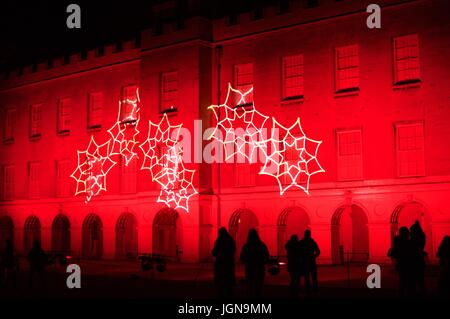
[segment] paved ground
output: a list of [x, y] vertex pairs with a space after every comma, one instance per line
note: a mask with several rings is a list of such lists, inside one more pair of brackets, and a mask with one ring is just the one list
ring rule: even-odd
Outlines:
[[[67, 275], [64, 267], [52, 266], [47, 269], [45, 286], [37, 286], [30, 288], [28, 284], [28, 271], [24, 262], [18, 280], [16, 287], [0, 287], [0, 297], [11, 299], [34, 298], [83, 299], [87, 298], [102, 299], [114, 298], [139, 299], [208, 299], [215, 298], [216, 294], [212, 281], [212, 264], [168, 264], [165, 272], [142, 271], [139, 262], [133, 261], [84, 261], [79, 263], [82, 274], [82, 289], [67, 289], [66, 284]], [[397, 288], [398, 284], [395, 272], [391, 265], [382, 266], [382, 276], [381, 289], [367, 289], [366, 284], [366, 265], [353, 265], [349, 269], [344, 266], [319, 266], [320, 292], [316, 295], [307, 297], [314, 299], [343, 299], [347, 298], [368, 299], [389, 299], [398, 297]], [[287, 286], [289, 279], [286, 269], [281, 269], [281, 273], [275, 276], [267, 275], [263, 292], [263, 298], [282, 300], [289, 298]], [[427, 294], [425, 298], [435, 298], [438, 269], [430, 266], [426, 272]], [[239, 280], [235, 293], [237, 298], [245, 298], [245, 288], [241, 280], [243, 276], [242, 266], [238, 265], [237, 274]], [[307, 298], [303, 293], [300, 298]]]

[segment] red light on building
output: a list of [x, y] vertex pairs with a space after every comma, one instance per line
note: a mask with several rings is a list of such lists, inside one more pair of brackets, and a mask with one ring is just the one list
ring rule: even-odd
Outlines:
[[[292, 233], [302, 234], [307, 227], [321, 248], [320, 263], [340, 263], [343, 251], [354, 261], [388, 262], [387, 252], [398, 229], [419, 220], [427, 235], [427, 251], [432, 262], [442, 237], [450, 232], [450, 152], [446, 140], [450, 133], [448, 100], [450, 83], [449, 47], [447, 1], [384, 1], [382, 29], [368, 29], [365, 24], [366, 11], [359, 3], [330, 1], [313, 8], [293, 7], [285, 14], [271, 8], [263, 11], [261, 19], [249, 21], [247, 14], [235, 15], [237, 20], [190, 18], [182, 30], [163, 29], [161, 34], [143, 29], [139, 48], [126, 41], [119, 51], [108, 45], [100, 55], [91, 49], [82, 61], [75, 55], [64, 64], [57, 58], [50, 68], [38, 67], [35, 72], [15, 71], [0, 80], [1, 124], [0, 164], [1, 168], [0, 243], [10, 237], [19, 251], [26, 251], [33, 239], [41, 239], [44, 249], [51, 249], [60, 237], [69, 255], [89, 258], [123, 258], [128, 255], [154, 253], [185, 261], [208, 260], [218, 227], [227, 225], [240, 250], [249, 228], [257, 228], [272, 255], [284, 255], [283, 245]], [[173, 154], [153, 140], [152, 123], [160, 123], [162, 118], [184, 126], [191, 134], [191, 144], [197, 143], [200, 147], [182, 155], [192, 159], [180, 161], [178, 149]], [[230, 119], [249, 124], [249, 131], [236, 143], [236, 136], [210, 141], [201, 138], [207, 129], [220, 122], [222, 134], [232, 126]], [[230, 162], [210, 164], [202, 161], [204, 149], [221, 143], [234, 144], [225, 154]], [[276, 178], [259, 173], [260, 167], [253, 160], [256, 149], [265, 151], [268, 159], [273, 145]], [[271, 147], [261, 147], [260, 128], [274, 126], [287, 132], [270, 141]], [[152, 160], [170, 174], [162, 181], [155, 172], [140, 168], [152, 168]], [[228, 83], [244, 94], [229, 95]], [[181, 213], [189, 198], [189, 214]], [[91, 136], [95, 143], [93, 150], [88, 147]], [[245, 160], [230, 161], [238, 155]]]

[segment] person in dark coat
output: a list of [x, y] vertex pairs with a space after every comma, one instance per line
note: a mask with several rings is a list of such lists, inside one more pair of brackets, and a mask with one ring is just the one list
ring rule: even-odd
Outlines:
[[285, 245], [287, 256], [287, 269], [289, 273], [290, 277], [290, 292], [292, 296], [296, 296], [298, 294], [300, 281], [301, 269], [300, 249], [298, 236], [294, 234], [290, 239]]
[[440, 272], [438, 286], [439, 291], [440, 295], [448, 297], [450, 296], [450, 236], [444, 236], [442, 241], [438, 248], [437, 253], [437, 257], [439, 260], [440, 268]]
[[424, 281], [426, 263], [425, 258], [427, 254], [424, 250], [426, 242], [426, 237], [425, 233], [422, 229], [418, 220], [416, 220], [414, 224], [410, 227], [410, 238], [413, 245], [415, 249], [415, 254], [412, 266], [414, 267], [414, 290], [418, 287], [419, 293], [424, 294], [425, 292], [425, 279]]
[[411, 295], [414, 290], [415, 276], [414, 262], [416, 261], [416, 247], [410, 239], [409, 236], [409, 231], [407, 227], [401, 227], [399, 230], [399, 235], [396, 236], [393, 241], [393, 245], [390, 250], [388, 255], [396, 261], [396, 269], [398, 273], [399, 279], [399, 290], [401, 296], [406, 296]]
[[266, 244], [261, 241], [257, 232], [255, 229], [250, 229], [248, 235], [247, 241], [244, 245], [241, 252], [240, 259], [245, 266], [245, 277], [248, 288], [248, 292], [249, 296], [259, 296], [261, 293], [265, 275], [265, 265], [269, 258], [269, 252]]
[[228, 297], [232, 296], [232, 292], [235, 281], [235, 260], [236, 246], [234, 240], [224, 227], [220, 227], [218, 234], [218, 237], [215, 242], [212, 254], [215, 259], [214, 268], [214, 280], [218, 291], [219, 297]]
[[0, 257], [0, 268], [1, 274], [0, 281], [2, 281], [7, 285], [10, 281], [15, 287], [17, 279], [17, 273], [19, 268], [18, 259], [14, 251], [12, 240], [8, 239], [5, 242], [5, 248]]
[[425, 251], [426, 237], [425, 233], [423, 230], [418, 220], [416, 220], [412, 226], [411, 224], [410, 231], [410, 237], [413, 244], [417, 246], [421, 251]]
[[29, 283], [31, 288], [33, 285], [34, 276], [37, 275], [42, 285], [45, 285], [45, 267], [48, 261], [47, 256], [43, 250], [42, 251], [41, 245], [39, 240], [35, 240], [33, 243], [33, 246], [29, 253], [27, 258], [29, 263], [30, 272]]
[[304, 234], [304, 238], [299, 242], [300, 248], [302, 274], [305, 279], [305, 290], [310, 293], [311, 287], [311, 280], [312, 282], [312, 288], [315, 293], [318, 289], [318, 285], [317, 266], [316, 260], [320, 254], [320, 250], [317, 243], [315, 241], [311, 236], [311, 230], [305, 230]]

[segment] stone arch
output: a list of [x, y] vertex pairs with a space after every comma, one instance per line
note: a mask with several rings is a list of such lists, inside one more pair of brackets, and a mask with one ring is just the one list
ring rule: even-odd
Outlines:
[[103, 253], [103, 224], [99, 216], [95, 214], [91, 213], [85, 217], [82, 227], [82, 257], [87, 258], [97, 259], [102, 257]]
[[134, 215], [130, 213], [124, 213], [119, 216], [116, 225], [116, 257], [120, 258], [129, 257], [136, 257], [138, 253], [138, 240], [137, 221]]
[[338, 264], [347, 261], [347, 257], [352, 262], [366, 262], [369, 258], [369, 242], [368, 221], [367, 212], [359, 205], [354, 204], [350, 205], [343, 205], [336, 209], [332, 216], [331, 225], [331, 237], [332, 259], [333, 263]]
[[426, 242], [425, 249], [429, 254], [430, 256], [434, 256], [434, 252], [432, 243], [431, 228], [431, 216], [427, 212], [427, 210], [424, 204], [417, 201], [411, 201], [398, 204], [394, 209], [392, 213], [390, 218], [391, 230], [391, 241], [392, 243], [394, 238], [398, 233], [398, 229], [404, 226], [409, 228], [417, 219], [420, 224], [426, 235]]
[[299, 238], [303, 238], [303, 234], [306, 229], [310, 229], [311, 222], [308, 213], [302, 208], [297, 206], [293, 206], [283, 210], [278, 217], [277, 222], [277, 231], [278, 253], [281, 256], [286, 254], [284, 246], [289, 238], [294, 234], [298, 235]]
[[24, 248], [25, 252], [27, 252], [32, 248], [34, 241], [41, 241], [41, 225], [40, 221], [38, 217], [34, 215], [29, 215], [25, 221], [24, 226]]
[[71, 251], [71, 233], [70, 229], [71, 225], [69, 219], [66, 215], [59, 213], [54, 219], [52, 223], [52, 250], [57, 252], [68, 253]]
[[239, 256], [242, 248], [247, 239], [248, 231], [252, 228], [258, 229], [259, 223], [257, 216], [251, 210], [247, 209], [239, 209], [234, 211], [230, 218], [229, 223], [229, 231], [230, 235], [234, 238], [236, 242], [236, 246], [237, 256]]
[[153, 254], [164, 256], [164, 257], [178, 261], [180, 260], [180, 255], [182, 252], [182, 236], [181, 219], [179, 214], [174, 208], [164, 208], [159, 210], [155, 216], [153, 222]]

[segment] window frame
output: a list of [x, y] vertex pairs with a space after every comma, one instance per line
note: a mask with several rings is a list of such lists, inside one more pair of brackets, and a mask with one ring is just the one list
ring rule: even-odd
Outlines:
[[[136, 156], [129, 161], [128, 165], [126, 165], [126, 161], [121, 155], [120, 162], [120, 177], [121, 185], [120, 192], [123, 194], [133, 194], [137, 193], [138, 169], [138, 165]], [[131, 177], [131, 175], [134, 175], [133, 180], [131, 182], [126, 179]], [[131, 165], [135, 166], [134, 167], [134, 171], [131, 171]]]
[[[237, 188], [244, 187], [255, 187], [257, 183], [256, 178], [257, 180], [257, 176], [256, 163], [248, 163], [250, 162], [241, 163], [235, 162], [233, 165], [233, 187]], [[239, 177], [238, 172], [239, 171], [241, 170], [247, 172], [248, 172], [248, 176], [250, 176], [250, 181], [247, 183], [242, 183], [242, 185], [239, 181]]]
[[[64, 158], [62, 159], [56, 160], [56, 197], [60, 198], [69, 197], [71, 194], [71, 189], [68, 176], [69, 176], [70, 170], [70, 166], [71, 162], [69, 158]], [[66, 171], [62, 172], [62, 163], [65, 163], [66, 167]], [[63, 189], [66, 189], [67, 193], [63, 193]], [[62, 185], [66, 185], [66, 188], [60, 186]]]
[[[286, 55], [282, 57], [281, 68], [281, 99], [282, 101], [286, 101], [299, 100], [304, 99], [304, 54], [302, 53], [298, 53], [300, 54], [296, 54]], [[286, 77], [286, 60], [290, 58], [294, 58], [295, 57], [301, 58], [301, 66], [302, 70], [301, 74], [297, 74], [289, 77]], [[302, 82], [301, 89], [301, 94], [295, 95], [287, 95], [286, 92], [286, 80], [289, 78], [294, 78], [296, 77], [300, 77]]]
[[[426, 167], [425, 144], [425, 128], [424, 121], [417, 120], [419, 121], [408, 121], [396, 122], [394, 123], [395, 143], [396, 172], [398, 178], [407, 178], [422, 177], [426, 176]], [[401, 152], [405, 152], [418, 151], [414, 149], [400, 150], [400, 145], [399, 141], [400, 137], [399, 130], [400, 127], [405, 127], [418, 126], [419, 124], [422, 128], [422, 144], [423, 146], [421, 150], [422, 155], [423, 167], [423, 172], [419, 172], [416, 174], [401, 174], [401, 159], [400, 161]]]
[[[37, 140], [41, 138], [42, 132], [42, 103], [36, 103], [30, 105], [30, 109], [29, 128], [29, 136], [30, 140]], [[37, 122], [38, 122], [37, 129], [33, 126], [36, 120], [35, 115], [35, 109], [38, 109], [38, 114], [39, 114]]]
[[[393, 78], [394, 86], [401, 86], [411, 84], [416, 84], [422, 82], [421, 78], [420, 55], [420, 48], [419, 37], [417, 33], [413, 33], [409, 34], [394, 36], [392, 40], [393, 56]], [[398, 67], [398, 61], [400, 61], [397, 56], [397, 41], [403, 38], [409, 38], [414, 37], [416, 42], [417, 50], [417, 68], [418, 78], [410, 78], [399, 80], [398, 73], [399, 72]], [[403, 60], [414, 58], [409, 56]], [[405, 46], [409, 48], [413, 46]]]
[[[71, 98], [59, 98], [57, 102], [57, 134], [60, 135], [67, 135], [69, 134], [71, 130], [72, 100]], [[65, 104], [64, 102], [67, 102], [66, 106], [68, 110], [64, 115], [60, 113], [64, 110], [62, 110]], [[68, 123], [67, 125], [66, 121], [68, 117]]]
[[[335, 71], [334, 69], [335, 75], [335, 93], [340, 94], [338, 93], [357, 92], [360, 90], [360, 55], [359, 44], [351, 44], [349, 45], [340, 46], [335, 48]], [[341, 82], [340, 76], [342, 71], [352, 69], [356, 69], [357, 77], [347, 77], [343, 79], [348, 81], [350, 79], [357, 78], [357, 86], [343, 86]], [[340, 60], [346, 58], [351, 59], [352, 57], [356, 57], [356, 67], [354, 63], [352, 66], [344, 67], [340, 68]], [[345, 49], [349, 50], [352, 48], [356, 48], [356, 54], [354, 55], [341, 56], [339, 53]]]
[[[28, 164], [28, 198], [31, 199], [39, 199], [40, 197], [41, 171], [41, 162], [39, 161], [29, 161]], [[34, 168], [36, 171], [32, 170]], [[35, 178], [33, 181], [33, 177]]]
[[[98, 130], [102, 128], [102, 117], [104, 102], [104, 98], [103, 91], [95, 91], [88, 93], [88, 97], [87, 118], [87, 129], [90, 130]], [[101, 105], [95, 109], [93, 107], [95, 103], [95, 100], [96, 96], [100, 96], [101, 101], [100, 103]], [[91, 115], [95, 113], [95, 111], [99, 113], [97, 116], [98, 120], [98, 123], [94, 123], [92, 120], [93, 115]]]
[[[242, 63], [234, 64], [233, 67], [233, 88], [242, 92], [247, 92], [250, 88], [250, 87], [254, 88], [254, 63], [252, 62], [245, 62], [247, 63]], [[239, 84], [239, 73], [240, 75], [239, 69], [244, 67], [246, 66], [250, 66], [251, 70], [251, 82], [244, 84], [243, 85]], [[241, 104], [234, 104], [234, 100], [233, 103], [234, 105], [230, 106], [235, 108], [251, 106], [253, 104], [254, 100], [254, 92], [255, 91], [251, 92], [251, 101]]]
[[[340, 182], [359, 181], [364, 179], [364, 158], [363, 154], [364, 150], [363, 141], [363, 131], [361, 127], [355, 127], [353, 128], [342, 128], [336, 129], [335, 133], [336, 139], [336, 179]], [[355, 132], [359, 133], [360, 147], [359, 145], [360, 150], [359, 155], [360, 166], [359, 175], [351, 176], [348, 173], [346, 177], [340, 171], [340, 162], [344, 160], [344, 156], [348, 159], [349, 156], [355, 156], [355, 154], [340, 155], [341, 151], [341, 134], [355, 133]]]
[[[15, 196], [15, 165], [13, 164], [6, 164], [2, 166], [2, 200], [5, 201], [9, 201], [14, 200]], [[9, 179], [10, 181], [10, 188], [7, 187], [7, 179], [8, 173], [7, 175], [8, 168], [11, 172], [11, 175]]]
[[[236, 154], [232, 157], [233, 159], [233, 187], [239, 188], [240, 187], [252, 187], [256, 186], [257, 182], [257, 171], [258, 159], [259, 155], [258, 153], [258, 149], [254, 149], [252, 155], [251, 161], [243, 156], [239, 158], [240, 154]], [[238, 171], [242, 171], [247, 173], [251, 180], [247, 183], [239, 183], [239, 176]], [[249, 156], [250, 148], [245, 147], [246, 155]], [[249, 141], [246, 137], [246, 141], [249, 142]], [[233, 146], [236, 147], [236, 145]]]
[[121, 93], [120, 97], [121, 97], [120, 101], [119, 118], [120, 124], [125, 125], [130, 124], [128, 125], [132, 125], [134, 124], [138, 121], [138, 117], [136, 112], [136, 118], [132, 118], [128, 120], [123, 119], [124, 114], [123, 107], [124, 103], [122, 102], [129, 97], [126, 93], [126, 90], [133, 88], [133, 93], [136, 97], [137, 100], [137, 95], [138, 85], [134, 83], [131, 84], [125, 85], [121, 87]]
[[[178, 111], [179, 93], [179, 74], [178, 70], [170, 70], [172, 71], [160, 72], [160, 82], [159, 103], [159, 114], [170, 113], [175, 113]], [[166, 91], [165, 88], [168, 82], [176, 82], [176, 89]], [[166, 99], [166, 96], [173, 93], [175, 97], [172, 99]], [[170, 77], [175, 76], [175, 80], [169, 81], [165, 80]], [[169, 106], [166, 102], [168, 101], [175, 101]]]
[[[9, 108], [5, 110], [5, 117], [3, 131], [3, 142], [4, 144], [13, 143], [15, 140], [15, 136], [16, 116], [16, 112], [17, 114], [16, 108]], [[7, 132], [9, 128], [10, 132]]]

